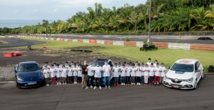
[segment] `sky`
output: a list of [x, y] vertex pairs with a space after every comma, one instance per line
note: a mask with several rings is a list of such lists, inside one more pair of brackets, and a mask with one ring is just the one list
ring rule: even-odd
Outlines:
[[141, 3], [145, 4], [146, 0], [0, 0], [0, 20], [40, 20], [44, 19], [49, 20], [66, 20], [71, 17], [76, 13], [80, 11], [84, 11], [85, 12], [87, 11], [87, 7], [94, 7], [95, 2], [96, 3], [101, 3], [103, 7], [110, 8], [114, 7], [112, 6], [120, 7], [124, 6], [124, 4], [134, 5], [135, 6]]

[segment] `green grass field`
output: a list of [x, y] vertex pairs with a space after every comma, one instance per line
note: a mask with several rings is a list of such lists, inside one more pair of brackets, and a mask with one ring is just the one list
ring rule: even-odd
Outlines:
[[[165, 63], [166, 67], [168, 67], [172, 65], [175, 61], [181, 58], [189, 58], [198, 59], [204, 66], [206, 73], [209, 66], [210, 65], [214, 65], [214, 51], [205, 51], [185, 50], [178, 50], [164, 49], [160, 49], [153, 51], [143, 52], [145, 51], [139, 51], [139, 47], [130, 47], [118, 46], [99, 44], [93, 44], [74, 42], [70, 42], [54, 41], [46, 40], [47, 44], [37, 45], [31, 47], [34, 48], [40, 49], [44, 46], [45, 46], [49, 49], [66, 49], [74, 47], [85, 46], [101, 46], [105, 48], [103, 49], [94, 49], [93, 51], [97, 53], [107, 54], [110, 55], [114, 56], [128, 59], [134, 61], [146, 62], [149, 57], [153, 60], [157, 59], [160, 63], [163, 62]], [[34, 39], [29, 39], [32, 40]], [[38, 40], [41, 41], [43, 40]]]

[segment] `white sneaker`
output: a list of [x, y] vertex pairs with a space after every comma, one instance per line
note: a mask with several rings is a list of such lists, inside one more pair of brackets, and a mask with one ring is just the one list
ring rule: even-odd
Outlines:
[[88, 89], [88, 85], [87, 87], [84, 89]]
[[96, 89], [96, 86], [93, 88]]
[[77, 82], [74, 82], [74, 84], [77, 84]]
[[49, 84], [46, 84], [46, 86], [49, 86]]
[[91, 88], [93, 88], [92, 84], [90, 87]]
[[111, 89], [110, 85], [109, 87], [108, 85], [108, 89]]
[[107, 86], [105, 86], [105, 89], [107, 89]]
[[99, 85], [99, 89], [102, 89], [101, 85], [100, 87]]

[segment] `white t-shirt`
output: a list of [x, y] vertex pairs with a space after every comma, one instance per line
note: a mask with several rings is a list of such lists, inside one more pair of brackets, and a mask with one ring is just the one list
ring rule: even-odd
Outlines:
[[126, 69], [127, 68], [123, 67], [121, 69], [121, 77], [126, 77]]
[[55, 69], [57, 70], [56, 77], [59, 78], [60, 78], [62, 73], [62, 68], [59, 67]]
[[82, 70], [80, 66], [78, 66], [77, 69], [78, 77], [82, 77]]
[[155, 75], [156, 76], [160, 76], [162, 71], [162, 70], [160, 66], [155, 67], [156, 70]]
[[49, 78], [50, 77], [49, 72], [49, 70], [48, 69], [44, 69], [43, 72], [45, 78]]
[[133, 66], [129, 69], [131, 69], [131, 76], [134, 77], [136, 76], [135, 67]]
[[73, 73], [73, 76], [77, 76], [77, 67], [75, 66], [74, 65], [72, 69]]
[[68, 67], [68, 76], [73, 76], [72, 68], [70, 67]]
[[57, 68], [51, 67], [50, 70], [50, 74], [51, 78], [54, 78], [55, 77], [57, 72], [56, 69]]
[[94, 75], [95, 78], [101, 78], [101, 72], [102, 68], [100, 66], [96, 67], [98, 66], [94, 67], [95, 74]]
[[149, 76], [150, 71], [150, 67], [146, 66], [144, 68], [144, 76]]
[[106, 77], [110, 76], [110, 72], [111, 68], [110, 65], [106, 64], [108, 65], [104, 65], [102, 69], [104, 71], [103, 76]]
[[141, 77], [140, 67], [138, 66], [136, 66], [135, 69], [136, 75], [137, 77]]
[[119, 77], [119, 67], [118, 66], [114, 66], [113, 69], [113, 76], [115, 77]]
[[161, 73], [161, 77], [164, 77], [166, 70], [167, 69], [163, 66], [161, 66], [162, 72]]
[[140, 68], [141, 76], [144, 76], [144, 66], [141, 66]]
[[118, 76], [121, 76], [121, 72], [122, 66], [118, 66], [119, 70], [118, 74], [120, 75]]
[[92, 65], [89, 65], [87, 68], [88, 77], [89, 76], [93, 76], [94, 74]]
[[155, 73], [155, 68], [153, 67], [149, 67], [150, 72], [149, 70], [149, 76], [152, 76], [153, 77]]
[[68, 69], [65, 67], [63, 68], [62, 69], [61, 77], [66, 78], [67, 75], [66, 74]]
[[128, 66], [126, 68], [126, 76], [130, 76], [131, 74], [131, 68], [132, 67]]

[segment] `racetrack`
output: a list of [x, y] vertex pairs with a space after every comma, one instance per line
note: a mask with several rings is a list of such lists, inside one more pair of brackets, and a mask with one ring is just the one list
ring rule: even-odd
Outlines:
[[196, 90], [184, 90], [170, 89], [163, 86], [147, 86], [149, 85], [133, 86], [130, 85], [126, 86], [114, 87], [110, 90], [106, 89], [98, 90], [100, 89], [92, 90], [94, 89], [85, 90], [81, 89], [81, 85], [66, 85], [56, 86], [44, 87], [33, 89], [19, 89], [15, 87], [15, 84], [10, 84], [0, 85], [0, 98], [1, 96], [0, 105], [0, 109], [3, 110], [57, 110], [119, 110], [180, 110], [213, 110], [214, 106], [214, 94], [213, 96], [214, 86], [213, 88], [214, 83], [213, 81], [214, 75], [206, 75], [205, 79], [202, 80]]
[[[90, 39], [105, 40], [122, 41], [126, 41], [127, 37], [130, 41], [146, 41], [148, 36], [132, 35], [80, 35], [64, 34], [54, 34], [50, 36], [55, 38], [59, 37], [63, 38], [80, 39]], [[212, 36], [194, 36], [189, 38], [189, 39], [183, 39], [178, 36], [174, 36], [158, 35], [152, 35], [151, 37], [151, 41], [154, 42], [160, 42], [177, 43], [181, 43], [198, 44], [214, 44], [214, 40], [197, 40], [197, 38], [202, 37], [209, 37], [213, 39], [214, 39], [214, 37]], [[33, 36], [41, 36], [45, 37], [45, 35], [30, 35]], [[188, 38], [188, 35], [187, 37]]]
[[[0, 42], [1, 40], [0, 44], [0, 48], [2, 48], [15, 47], [22, 46], [35, 45], [40, 44], [44, 44], [45, 42], [38, 41], [28, 40], [21, 39], [17, 38], [0, 38]], [[6, 43], [3, 43], [4, 42]]]

